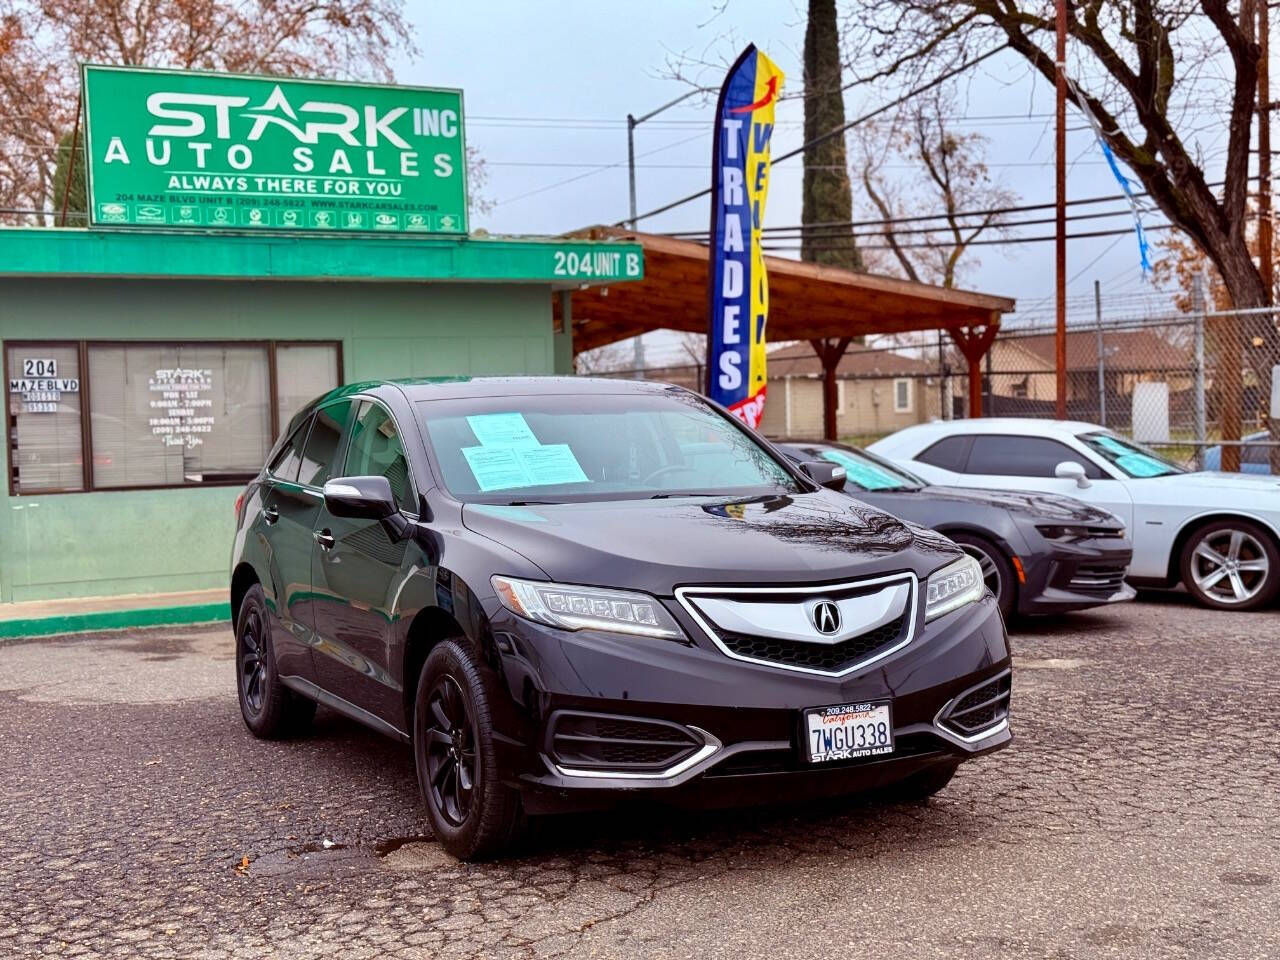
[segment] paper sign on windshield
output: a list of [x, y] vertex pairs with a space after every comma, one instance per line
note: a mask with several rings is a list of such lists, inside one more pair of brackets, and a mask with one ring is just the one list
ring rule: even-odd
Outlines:
[[560, 485], [584, 482], [589, 480], [567, 444], [530, 447], [508, 446], [480, 446], [463, 448], [462, 452], [481, 492], [535, 486]]
[[539, 441], [532, 431], [523, 415], [518, 412], [507, 412], [494, 414], [471, 415], [466, 418], [469, 426], [479, 443], [486, 447], [535, 447], [540, 445]]
[[902, 481], [886, 471], [873, 464], [837, 451], [822, 451], [822, 458], [839, 464], [845, 467], [848, 480], [865, 490], [870, 491], [892, 488], [902, 486]]

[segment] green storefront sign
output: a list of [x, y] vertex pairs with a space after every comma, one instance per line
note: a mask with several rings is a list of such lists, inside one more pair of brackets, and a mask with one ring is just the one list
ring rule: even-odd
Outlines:
[[463, 105], [461, 91], [86, 65], [82, 71], [86, 118], [90, 223], [96, 226], [146, 226], [152, 228], [467, 234], [468, 229]]

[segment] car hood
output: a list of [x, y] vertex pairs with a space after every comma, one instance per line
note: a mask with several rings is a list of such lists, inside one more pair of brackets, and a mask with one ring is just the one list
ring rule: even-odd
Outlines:
[[474, 504], [464, 506], [463, 521], [470, 530], [517, 550], [556, 581], [637, 589], [666, 596], [678, 585], [710, 583], [808, 583], [857, 578], [908, 569], [922, 577], [957, 555], [957, 548], [945, 538], [909, 525], [871, 506], [827, 490], [815, 493], [741, 498], [685, 498], [657, 501], [639, 500], [508, 507]]
[[1280, 510], [1280, 478], [1272, 475], [1203, 471], [1199, 472], [1126, 480], [1136, 502], [1165, 503], [1180, 503], [1198, 506], [1225, 506], [1230, 504], [1232, 495], [1246, 498], [1238, 503], [1265, 509]]
[[950, 501], [959, 504], [971, 503], [1001, 508], [1015, 514], [1057, 523], [1076, 523], [1100, 526], [1122, 526], [1122, 522], [1115, 515], [1104, 509], [1064, 495], [1027, 491], [971, 489], [939, 485], [928, 485], [917, 494], [935, 501]]

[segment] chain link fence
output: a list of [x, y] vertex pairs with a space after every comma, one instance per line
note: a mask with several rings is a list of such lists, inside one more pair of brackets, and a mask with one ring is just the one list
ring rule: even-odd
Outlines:
[[[1067, 332], [1065, 374], [1068, 418], [1099, 424], [1145, 444], [1188, 468], [1280, 474], [1280, 423], [1272, 420], [1272, 381], [1280, 375], [1280, 338], [1273, 310], [1168, 313], [1149, 317], [1101, 315], [1089, 322], [1071, 321]], [[848, 442], [865, 444], [914, 423], [940, 418], [961, 419], [968, 414], [968, 364], [948, 340], [931, 335], [851, 346], [837, 373], [837, 433]], [[1015, 318], [1002, 329], [983, 362], [981, 387], [985, 415], [1053, 418], [1056, 414], [1057, 362], [1054, 327], [1018, 325]], [[820, 437], [823, 431], [821, 366], [808, 343], [776, 346], [769, 354], [769, 382], [763, 432], [774, 437]], [[704, 371], [700, 364], [648, 367], [638, 375], [702, 391]], [[579, 369], [594, 375], [633, 378], [637, 371]]]

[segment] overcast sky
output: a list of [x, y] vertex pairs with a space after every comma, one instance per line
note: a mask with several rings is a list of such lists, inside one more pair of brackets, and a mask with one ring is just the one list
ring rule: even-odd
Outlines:
[[[409, 3], [422, 55], [397, 70], [402, 83], [461, 87], [465, 93], [468, 142], [479, 149], [490, 171], [484, 192], [496, 206], [473, 224], [496, 233], [555, 234], [594, 223], [613, 223], [628, 215], [625, 115], [649, 112], [689, 88], [668, 76], [666, 60], [683, 52], [717, 61], [730, 58], [748, 42], [756, 42], [786, 73], [791, 90], [802, 87], [803, 3], [733, 0], [718, 18], [710, 0], [647, 0], [640, 2], [557, 0], [475, 0], [425, 3]], [[961, 130], [979, 130], [991, 137], [986, 155], [992, 172], [1028, 204], [1053, 201], [1053, 90], [1011, 53], [982, 63], [963, 87]], [[708, 185], [713, 103], [694, 98], [637, 128], [638, 204], [641, 213]], [[1158, 296], [1142, 279], [1134, 237], [1071, 240], [1067, 251], [1072, 309], [1091, 314], [1094, 279], [1102, 281], [1104, 303], [1131, 313]], [[1054, 275], [1052, 242], [981, 248], [980, 263], [966, 272], [963, 286], [1017, 298], [1020, 314], [1051, 317]], [[1071, 113], [1068, 144], [1070, 197], [1113, 195], [1119, 189], [1081, 117]], [[774, 167], [766, 224], [799, 224], [802, 168], [798, 157]], [[641, 222], [641, 230], [706, 230], [707, 198]], [[773, 149], [776, 156], [802, 143], [802, 100], [779, 103]], [[899, 87], [886, 86], [849, 90], [846, 107], [849, 120], [901, 94]], [[1069, 223], [1070, 230], [1115, 229], [1131, 225], [1125, 217]], [[1225, 124], [1199, 144], [1210, 157], [1225, 141]], [[1022, 229], [1025, 236], [1052, 234], [1052, 223]], [[1150, 225], [1164, 220], [1154, 211], [1144, 218]]]

